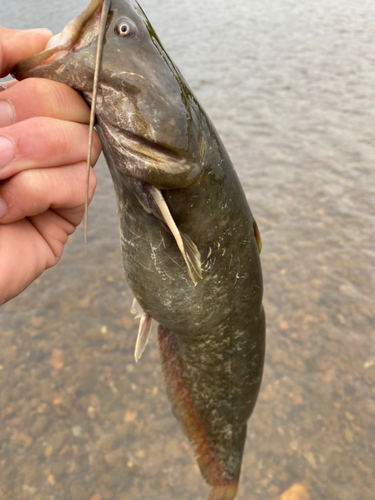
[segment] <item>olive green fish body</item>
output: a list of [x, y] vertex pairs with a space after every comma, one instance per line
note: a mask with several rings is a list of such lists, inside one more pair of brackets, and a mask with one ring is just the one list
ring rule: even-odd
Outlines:
[[[214, 127], [164, 49], [138, 3], [132, 0], [112, 0], [108, 18], [99, 83], [96, 113], [97, 127], [116, 192], [123, 260], [126, 277], [134, 295], [144, 312], [159, 322], [158, 341], [168, 395], [174, 412], [195, 450], [203, 475], [212, 486], [209, 500], [233, 500], [237, 490], [248, 419], [254, 407], [261, 382], [265, 345], [265, 322], [262, 304], [262, 278], [259, 254], [259, 233], [242, 188], [228, 155]], [[74, 38], [75, 48], [61, 58], [30, 70], [30, 63], [15, 70], [18, 77], [41, 76], [63, 82], [82, 92], [87, 100], [91, 100], [99, 11], [92, 7], [79, 36]]]

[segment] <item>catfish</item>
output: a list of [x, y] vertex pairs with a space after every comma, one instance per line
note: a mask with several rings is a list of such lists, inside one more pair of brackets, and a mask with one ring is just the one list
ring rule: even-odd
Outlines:
[[227, 152], [214, 126], [164, 48], [141, 7], [136, 0], [92, 0], [87, 8], [60, 33], [49, 41], [46, 50], [17, 65], [13, 72], [15, 78], [41, 77], [64, 83], [82, 93], [92, 110], [116, 193], [123, 263], [126, 277], [135, 298], [132, 311], [141, 318], [135, 354], [137, 362], [146, 347], [153, 321], [158, 322], [157, 337], [166, 389], [174, 414], [192, 445], [203, 476], [211, 487], [208, 500], [233, 500], [237, 493], [248, 420], [254, 408], [261, 383], [265, 350], [265, 317], [262, 305], [263, 286], [260, 260], [261, 238], [243, 190]]

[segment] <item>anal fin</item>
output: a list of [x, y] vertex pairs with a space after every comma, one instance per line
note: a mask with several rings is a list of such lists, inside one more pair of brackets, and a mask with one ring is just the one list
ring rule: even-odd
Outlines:
[[136, 299], [134, 297], [130, 312], [134, 315], [134, 319], [138, 319], [141, 318], [144, 313], [143, 309], [142, 308]]
[[152, 330], [152, 326], [154, 321], [151, 314], [144, 312], [138, 301], [134, 298], [131, 309], [131, 313], [135, 316], [135, 319], [140, 319], [137, 338], [134, 355], [136, 363], [138, 362], [142, 355], [147, 345]]
[[144, 313], [140, 320], [137, 339], [136, 343], [134, 356], [137, 363], [142, 355], [147, 345], [150, 336], [152, 321], [152, 316], [148, 313]]

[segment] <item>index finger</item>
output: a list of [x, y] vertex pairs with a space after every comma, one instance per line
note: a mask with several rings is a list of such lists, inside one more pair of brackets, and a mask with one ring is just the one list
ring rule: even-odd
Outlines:
[[0, 78], [7, 76], [12, 68], [19, 62], [45, 49], [45, 47], [49, 39], [53, 35], [51, 31], [47, 29], [19, 30], [14, 30], [0, 27]]

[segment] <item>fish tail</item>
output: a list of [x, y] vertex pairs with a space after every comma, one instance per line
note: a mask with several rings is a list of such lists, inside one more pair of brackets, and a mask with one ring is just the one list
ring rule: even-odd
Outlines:
[[206, 431], [196, 406], [184, 373], [175, 333], [160, 324], [158, 330], [158, 343], [166, 389], [175, 416], [180, 423], [184, 432], [194, 448], [195, 454], [203, 476], [207, 483], [212, 486], [207, 500], [234, 500], [238, 487], [238, 477], [226, 479], [223, 463], [215, 449]]
[[236, 496], [238, 489], [238, 481], [230, 484], [224, 485], [214, 485], [211, 489], [207, 498], [207, 500], [234, 500]]

